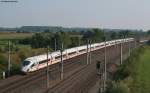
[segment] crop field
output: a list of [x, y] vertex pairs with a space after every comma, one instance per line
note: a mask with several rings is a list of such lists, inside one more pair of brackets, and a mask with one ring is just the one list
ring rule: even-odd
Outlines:
[[[29, 37], [30, 37], [34, 34], [32, 33], [23, 33], [9, 32], [0, 32], [0, 47], [4, 47], [8, 46], [8, 40], [16, 40], [23, 39]], [[28, 45], [17, 45], [17, 46], [22, 48], [23, 47], [28, 47]]]
[[10, 40], [15, 39], [22, 39], [28, 37], [30, 37], [34, 34], [32, 33], [22, 33], [8, 32], [0, 32], [0, 40], [8, 40], [12, 39]]

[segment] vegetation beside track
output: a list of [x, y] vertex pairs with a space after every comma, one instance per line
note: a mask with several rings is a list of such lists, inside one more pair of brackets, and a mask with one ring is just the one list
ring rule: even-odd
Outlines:
[[20, 73], [20, 65], [22, 61], [23, 60], [28, 57], [31, 56], [37, 55], [45, 52], [46, 51], [42, 48], [34, 49], [32, 49], [30, 45], [28, 45], [20, 44], [19, 41], [24, 39], [27, 38], [31, 38], [33, 34], [34, 33], [25, 33], [9, 32], [0, 32], [0, 78], [2, 78], [2, 72], [6, 72], [6, 76], [7, 76], [7, 72], [8, 60], [8, 41], [10, 41], [10, 51], [11, 51], [10, 53], [11, 57], [10, 55], [11, 61], [11, 75], [17, 74]]
[[150, 75], [150, 46], [145, 46], [143, 47], [138, 48], [140, 49], [135, 49], [134, 51], [129, 58], [125, 61], [123, 65], [120, 66], [118, 70], [114, 76], [113, 81], [108, 82], [107, 93], [150, 93], [150, 79], [149, 81]]

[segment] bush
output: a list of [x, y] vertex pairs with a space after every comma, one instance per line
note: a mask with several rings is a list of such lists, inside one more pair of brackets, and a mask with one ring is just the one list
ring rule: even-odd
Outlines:
[[33, 54], [31, 54], [33, 49], [32, 49], [28, 47], [22, 47], [22, 49], [21, 47], [17, 53], [16, 53], [21, 60], [21, 61], [28, 57], [29, 57]]
[[4, 69], [2, 70], [6, 69], [7, 63], [7, 59], [6, 55], [2, 54], [0, 54], [0, 61], [1, 69]]
[[[142, 46], [142, 47], [135, 49], [132, 53], [130, 57], [126, 60], [125, 60], [124, 64], [120, 66], [117, 72], [115, 73], [114, 78], [115, 81], [108, 83], [107, 89], [107, 93], [130, 93], [130, 91], [132, 91], [134, 79], [136, 79], [135, 75], [137, 74], [137, 68], [135, 64], [137, 64], [138, 60], [142, 59], [141, 58], [141, 55], [145, 53], [149, 47], [147, 46]], [[130, 86], [130, 90], [129, 88]], [[135, 90], [137, 90], [136, 88]], [[149, 93], [148, 91], [147, 93]]]
[[21, 73], [20, 69], [20, 65], [14, 64], [13, 63], [11, 70], [11, 75], [20, 74]]
[[129, 73], [127, 69], [126, 70], [124, 66], [121, 66], [117, 71], [114, 76], [114, 80], [122, 80], [129, 76]]
[[130, 91], [127, 85], [122, 82], [110, 82], [110, 84], [108, 86], [106, 93], [130, 93]]

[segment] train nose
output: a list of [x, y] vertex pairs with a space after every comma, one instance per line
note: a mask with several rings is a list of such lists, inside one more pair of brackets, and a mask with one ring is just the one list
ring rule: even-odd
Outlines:
[[21, 70], [23, 72], [27, 72], [27, 67], [22, 67]]

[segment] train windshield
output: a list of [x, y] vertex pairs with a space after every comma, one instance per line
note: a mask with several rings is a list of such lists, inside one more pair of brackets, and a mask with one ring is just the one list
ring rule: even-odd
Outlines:
[[23, 64], [23, 66], [26, 66], [30, 64], [30, 61], [24, 61]]

